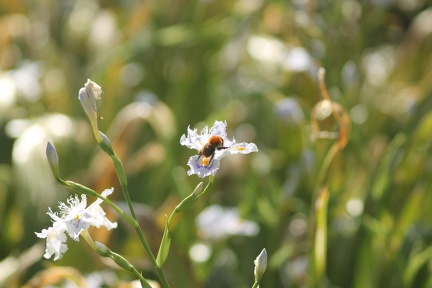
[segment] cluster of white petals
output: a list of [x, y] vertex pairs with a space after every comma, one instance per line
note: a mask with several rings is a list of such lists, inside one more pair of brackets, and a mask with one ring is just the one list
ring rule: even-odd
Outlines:
[[227, 124], [226, 121], [215, 121], [214, 125], [210, 129], [206, 126], [199, 134], [196, 128], [191, 130], [189, 126], [187, 130], [187, 135], [183, 134], [180, 140], [180, 144], [189, 148], [199, 151], [206, 145], [212, 136], [220, 136], [223, 140], [224, 149], [216, 150], [212, 159], [210, 162], [202, 161], [198, 161], [201, 156], [196, 155], [189, 158], [188, 165], [190, 169], [187, 173], [191, 175], [195, 174], [202, 178], [206, 177], [210, 175], [215, 175], [220, 166], [220, 160], [226, 156], [240, 153], [241, 154], [247, 154], [258, 151], [257, 146], [253, 143], [236, 143], [234, 137], [232, 140], [228, 139], [226, 129]]
[[[79, 236], [82, 231], [86, 230], [91, 226], [99, 228], [103, 226], [109, 230], [117, 227], [117, 223], [109, 221], [106, 217], [106, 214], [103, 210], [100, 205], [103, 201], [98, 199], [87, 207], [87, 199], [85, 195], [81, 195], [81, 201], [76, 195], [70, 197], [67, 201], [68, 205], [59, 201], [59, 206], [60, 214], [52, 212], [50, 208], [48, 214], [53, 221], [53, 225], [47, 229], [43, 229], [40, 233], [34, 233], [40, 238], [46, 238], [46, 249], [44, 257], [48, 259], [55, 253], [54, 261], [60, 259], [67, 250], [68, 248], [66, 244], [67, 239], [66, 234], [76, 241], [79, 241]], [[101, 196], [106, 197], [112, 193], [114, 189], [112, 188], [102, 192]]]

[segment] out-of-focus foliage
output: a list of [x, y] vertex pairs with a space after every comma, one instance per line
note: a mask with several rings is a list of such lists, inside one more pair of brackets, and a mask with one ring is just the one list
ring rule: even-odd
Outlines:
[[[283, 1], [242, 0], [236, 1], [111, 1], [77, 0], [16, 1], [0, 0], [0, 226], [0, 284], [12, 287], [44, 280], [54, 284], [60, 279], [73, 279], [78, 286], [85, 282], [104, 281], [113, 285], [131, 280], [131, 276], [109, 262], [105, 262], [84, 243], [68, 243], [70, 249], [58, 263], [42, 259], [43, 247], [34, 233], [48, 225], [47, 209], [67, 197], [69, 192], [55, 183], [44, 155], [47, 140], [58, 147], [61, 177], [86, 184], [99, 191], [114, 185], [120, 205], [122, 200], [112, 165], [95, 143], [90, 126], [77, 98], [79, 88], [90, 78], [104, 88], [103, 100], [98, 103], [100, 115], [99, 128], [109, 136], [128, 173], [131, 196], [136, 203], [143, 230], [156, 254], [167, 216], [180, 200], [190, 193], [200, 180], [196, 177], [187, 177], [187, 160], [194, 152], [178, 144], [188, 125], [199, 128], [226, 118], [230, 135], [240, 142], [255, 142], [260, 151], [251, 155], [225, 158], [211, 190], [190, 209], [177, 218], [171, 230], [174, 236], [165, 269], [172, 287], [252, 287], [254, 260], [264, 247], [269, 257], [267, 269], [262, 279], [261, 287], [305, 287], [311, 279], [313, 197], [324, 158], [335, 139], [311, 140], [310, 113], [320, 98], [316, 72], [322, 65], [326, 70], [326, 83], [331, 97], [348, 112], [352, 123], [350, 139], [345, 149], [336, 156], [326, 175], [328, 189], [326, 277], [319, 283], [320, 287], [431, 287], [432, 199], [432, 113], [432, 8], [426, 0], [319, 1], [305, 0]], [[117, 231], [94, 230], [94, 237], [129, 259], [150, 279], [158, 280], [134, 233], [121, 222]]]

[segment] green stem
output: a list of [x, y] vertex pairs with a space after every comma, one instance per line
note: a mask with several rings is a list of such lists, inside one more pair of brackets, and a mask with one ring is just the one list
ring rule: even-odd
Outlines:
[[252, 287], [253, 288], [258, 288], [259, 286], [259, 282], [257, 281], [255, 281]]
[[170, 287], [162, 268], [158, 266], [154, 255], [152, 252], [150, 247], [142, 231], [136, 216], [130, 196], [127, 185], [127, 180], [125, 171], [121, 161], [117, 155], [112, 150], [112, 153], [108, 153], [114, 164], [120, 184], [122, 188], [125, 199], [129, 207], [132, 217], [134, 220], [132, 225], [137, 233], [142, 244], [145, 250], [148, 255], [150, 260], [156, 271], [163, 287], [166, 288]]
[[184, 210], [184, 207], [187, 207], [191, 205], [185, 205], [188, 201], [192, 201], [195, 202], [196, 200], [197, 199], [205, 194], [208, 189], [213, 182], [214, 176], [211, 175], [209, 179], [209, 181], [205, 188], [197, 195], [194, 193], [191, 194], [182, 200], [174, 209], [168, 219], [167, 222], [168, 227], [169, 227], [171, 222], [175, 215]]
[[115, 168], [120, 184], [122, 188], [125, 199], [129, 207], [131, 214], [134, 219], [137, 219], [136, 216], [130, 196], [127, 185], [127, 180], [125, 172], [123, 165], [118, 156], [114, 153], [115, 154], [109, 154], [114, 164]]
[[133, 226], [140, 239], [141, 242], [148, 255], [153, 266], [154, 266], [157, 273], [160, 279], [162, 286], [166, 288], [170, 287], [168, 282], [163, 272], [162, 268], [158, 266], [155, 258], [147, 241], [146, 240], [144, 235], [137, 221], [136, 220]]
[[152, 288], [148, 282], [136, 268], [128, 261], [124, 257], [119, 254], [112, 251], [100, 242], [95, 243], [89, 234], [87, 230], [85, 230], [80, 234], [84, 239], [97, 253], [103, 257], [107, 257], [112, 259], [119, 266], [135, 275], [140, 281], [142, 287], [147, 288]]
[[328, 231], [327, 222], [327, 218], [329, 194], [327, 187], [323, 187], [319, 194], [315, 204], [316, 214], [316, 229], [315, 234], [313, 251], [314, 265], [314, 274], [315, 284], [323, 283], [326, 274], [327, 250], [327, 237]]
[[313, 247], [313, 251], [311, 258], [313, 265], [311, 265], [313, 278], [310, 287], [318, 287], [319, 283], [323, 281], [326, 273], [326, 262], [327, 254], [326, 256], [327, 230], [327, 215], [329, 192], [326, 183], [327, 176], [330, 169], [330, 165], [337, 154], [341, 149], [340, 145], [336, 142], [331, 147], [324, 159], [319, 172], [316, 186], [312, 200], [312, 202], [316, 208], [311, 210], [311, 228], [312, 226], [310, 238], [312, 238]]

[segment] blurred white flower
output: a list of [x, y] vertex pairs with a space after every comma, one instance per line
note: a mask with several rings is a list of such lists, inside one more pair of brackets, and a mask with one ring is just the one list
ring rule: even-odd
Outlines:
[[276, 113], [277, 116], [286, 123], [292, 126], [297, 126], [301, 125], [304, 119], [304, 114], [300, 106], [295, 98], [290, 97], [286, 97], [279, 100], [274, 104], [274, 109]]
[[235, 139], [229, 140], [227, 137], [226, 128], [227, 124], [226, 121], [215, 121], [214, 126], [208, 129], [207, 125], [198, 135], [197, 129], [192, 130], [189, 126], [187, 136], [183, 134], [180, 140], [180, 144], [189, 148], [198, 150], [200, 155], [196, 155], [189, 158], [188, 165], [191, 169], [186, 173], [189, 175], [196, 174], [200, 177], [203, 178], [210, 175], [215, 175], [220, 165], [220, 159], [233, 154], [248, 154], [252, 152], [257, 152], [258, 150], [254, 143], [236, 143]]
[[[66, 238], [65, 232], [75, 241], [79, 241], [79, 236], [82, 231], [86, 230], [91, 226], [99, 227], [104, 226], [109, 230], [117, 227], [117, 223], [109, 221], [106, 217], [106, 214], [100, 206], [103, 201], [98, 199], [86, 208], [87, 204], [87, 200], [86, 195], [81, 195], [81, 201], [76, 195], [70, 197], [66, 202], [70, 205], [60, 202], [59, 204], [60, 216], [56, 213], [52, 212], [50, 208], [48, 214], [53, 221], [53, 226], [47, 229], [43, 229], [41, 233], [35, 233], [40, 238], [46, 238], [47, 240], [45, 258], [49, 259], [54, 253], [55, 255], [54, 261], [62, 257], [63, 253], [67, 251]], [[101, 196], [106, 197], [112, 193], [114, 189], [112, 188], [102, 192]]]
[[249, 220], [241, 219], [236, 208], [225, 208], [218, 205], [212, 205], [201, 212], [196, 219], [196, 224], [201, 235], [206, 238], [215, 239], [220, 239], [231, 235], [254, 236], [259, 232], [259, 227], [257, 223]]
[[286, 48], [283, 42], [273, 38], [260, 36], [251, 36], [247, 44], [247, 49], [250, 55], [256, 60], [271, 63], [279, 63], [283, 60]]
[[305, 48], [301, 47], [292, 47], [286, 51], [282, 64], [283, 69], [288, 70], [286, 71], [301, 72], [307, 71], [312, 68], [313, 64], [313, 62], [312, 58], [309, 53]]

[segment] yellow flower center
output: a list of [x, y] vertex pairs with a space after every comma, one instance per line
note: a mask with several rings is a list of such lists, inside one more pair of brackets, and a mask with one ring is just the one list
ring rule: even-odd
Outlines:
[[203, 157], [201, 161], [201, 165], [206, 166], [208, 166], [210, 164], [209, 161], [210, 158]]

